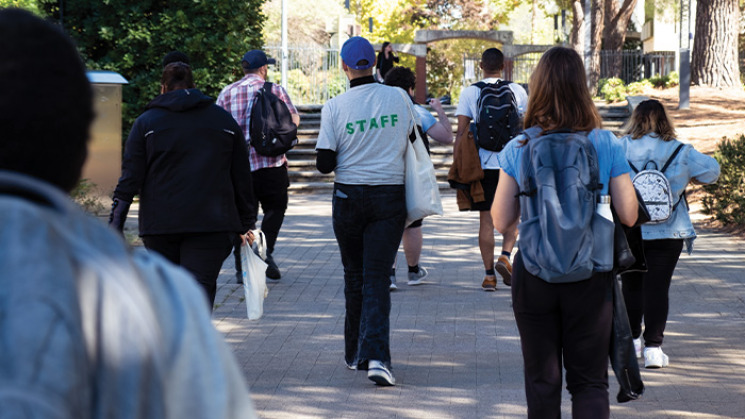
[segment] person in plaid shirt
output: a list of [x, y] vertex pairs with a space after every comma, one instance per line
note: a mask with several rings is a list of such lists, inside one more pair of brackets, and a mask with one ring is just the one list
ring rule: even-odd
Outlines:
[[[249, 130], [251, 109], [255, 96], [265, 82], [269, 64], [275, 64], [276, 60], [268, 58], [262, 50], [251, 50], [244, 55], [241, 64], [244, 74], [242, 79], [225, 87], [217, 98], [217, 104], [230, 113], [242, 129], [249, 147], [249, 159], [251, 168], [255, 200], [260, 204], [264, 214], [260, 229], [265, 233], [267, 245], [267, 266], [266, 274], [268, 278], [277, 280], [281, 278], [281, 274], [272, 256], [288, 203], [288, 193], [289, 181], [286, 155], [271, 157], [258, 154], [250, 144], [250, 135]], [[300, 118], [285, 89], [277, 84], [272, 84], [272, 92], [286, 104], [291, 114], [294, 123], [299, 126]], [[240, 258], [240, 242], [236, 242], [234, 253], [236, 268], [236, 277], [239, 283], [242, 282]]]

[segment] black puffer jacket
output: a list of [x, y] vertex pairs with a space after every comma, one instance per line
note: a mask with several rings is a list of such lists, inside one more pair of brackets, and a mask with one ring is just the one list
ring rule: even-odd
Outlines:
[[130, 203], [136, 194], [140, 194], [139, 225], [140, 235], [217, 232], [244, 232], [255, 227], [257, 211], [254, 202], [250, 168], [244, 137], [240, 128], [231, 115], [214, 103], [213, 99], [196, 89], [181, 89], [162, 94], [148, 104], [146, 110], [135, 122], [126, 143], [121, 175], [113, 197]]

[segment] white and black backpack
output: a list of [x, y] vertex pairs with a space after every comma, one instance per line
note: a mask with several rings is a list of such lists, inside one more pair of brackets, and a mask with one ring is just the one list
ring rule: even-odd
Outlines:
[[680, 144], [671, 155], [659, 171], [656, 162], [650, 160], [643, 166], [641, 171], [638, 169], [629, 161], [630, 168], [636, 173], [632, 180], [633, 185], [638, 191], [650, 215], [650, 221], [646, 224], [656, 224], [664, 222], [669, 219], [677, 206], [683, 199], [685, 192], [676, 200], [673, 195], [671, 186], [669, 181], [665, 175], [666, 170], [684, 146], [684, 144]]

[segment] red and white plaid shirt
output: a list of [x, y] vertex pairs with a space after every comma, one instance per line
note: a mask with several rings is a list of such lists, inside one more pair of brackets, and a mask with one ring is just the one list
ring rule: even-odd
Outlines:
[[[233, 116], [243, 131], [245, 137], [248, 144], [250, 144], [249, 129], [251, 109], [255, 96], [258, 91], [266, 81], [256, 74], [248, 74], [240, 80], [225, 87], [217, 98], [217, 105], [222, 107]], [[288, 162], [284, 154], [274, 157], [264, 156], [256, 153], [253, 147], [249, 147], [249, 158], [252, 172], [263, 168], [272, 167], [280, 167]], [[278, 97], [285, 103], [292, 114], [298, 114], [298, 112], [292, 103], [289, 96], [286, 91], [282, 86], [273, 83], [272, 88], [272, 93]]]

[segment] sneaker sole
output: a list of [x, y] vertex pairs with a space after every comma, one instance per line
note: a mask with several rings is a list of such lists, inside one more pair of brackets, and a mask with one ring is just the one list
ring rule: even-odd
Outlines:
[[408, 280], [407, 285], [411, 286], [415, 286], [420, 285], [423, 283], [423, 279], [419, 279], [414, 281], [409, 281]]
[[504, 284], [508, 286], [511, 286], [511, 274], [505, 265], [499, 264], [498, 263], [495, 267], [496, 272], [499, 273], [502, 278]]
[[376, 373], [373, 375], [368, 374], [368, 379], [372, 380], [376, 385], [385, 386], [395, 386], [395, 381], [390, 381], [387, 376], [385, 372], [381, 370], [369, 370], [372, 372], [380, 371], [380, 373]]

